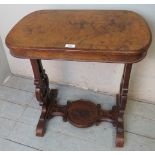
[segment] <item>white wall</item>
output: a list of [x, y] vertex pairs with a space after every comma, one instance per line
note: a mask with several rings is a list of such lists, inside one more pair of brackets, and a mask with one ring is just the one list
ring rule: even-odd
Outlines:
[[3, 47], [1, 37], [0, 39], [0, 84], [4, 83], [3, 82], [11, 73], [8, 62], [6, 56], [5, 51], [4, 53], [4, 48]]
[[[146, 100], [151, 102], [155, 102], [155, 94], [154, 96], [155, 88], [155, 74], [154, 70], [155, 64], [155, 53], [153, 49], [155, 48], [154, 40], [155, 30], [155, 17], [154, 19], [155, 11], [155, 5], [0, 5], [0, 34], [4, 43], [6, 35], [14, 24], [24, 16], [31, 12], [35, 10], [44, 9], [126, 9], [136, 11], [144, 17], [148, 23], [151, 29], [153, 36], [153, 41], [150, 49], [149, 49], [147, 57], [142, 61], [134, 65], [131, 78], [129, 95], [134, 98], [142, 100]], [[46, 70], [49, 76], [50, 80], [59, 83], [70, 84], [76, 86], [97, 91], [108, 92], [106, 93], [114, 94], [118, 92], [119, 88], [119, 84], [123, 69], [123, 65], [119, 64], [90, 63], [79, 62], [59, 61], [44, 61], [43, 63]], [[5, 45], [5, 49], [10, 67], [13, 74], [22, 75], [32, 77], [32, 72], [29, 60], [23, 60], [12, 57], [9, 52]]]

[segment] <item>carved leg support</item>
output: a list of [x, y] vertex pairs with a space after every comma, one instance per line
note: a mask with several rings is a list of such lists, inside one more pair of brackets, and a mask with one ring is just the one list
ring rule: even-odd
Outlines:
[[37, 59], [30, 59], [34, 75], [34, 83], [36, 87], [35, 90], [36, 97], [42, 107], [42, 112], [37, 126], [36, 133], [37, 136], [44, 136], [46, 123], [48, 116], [49, 111], [49, 107], [53, 104], [54, 104], [57, 94], [57, 90], [51, 90], [50, 92], [49, 86], [49, 82], [47, 74], [45, 74], [45, 70], [44, 70], [42, 65], [41, 60]]
[[130, 75], [132, 67], [132, 64], [125, 64], [122, 78], [120, 88], [120, 93], [117, 97], [117, 107], [116, 105], [118, 112], [118, 113], [116, 125], [116, 146], [119, 147], [123, 147], [124, 143], [124, 120], [123, 116], [124, 118], [124, 113], [126, 106], [127, 100], [128, 90]]

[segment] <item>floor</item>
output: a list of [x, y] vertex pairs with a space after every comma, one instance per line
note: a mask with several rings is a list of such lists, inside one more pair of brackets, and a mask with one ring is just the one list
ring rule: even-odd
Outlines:
[[[36, 100], [33, 92], [34, 92], [33, 80], [12, 75], [9, 79], [5, 80], [4, 82], [0, 87], [0, 150], [155, 150], [155, 104], [140, 102], [129, 99], [126, 110], [125, 119], [125, 144], [124, 148], [115, 148], [115, 130], [110, 123], [101, 123], [100, 126], [93, 126], [89, 128], [81, 129], [73, 126], [67, 122], [63, 122], [61, 117], [55, 117], [54, 119], [50, 120], [47, 126], [47, 130], [45, 136], [42, 138], [35, 136], [35, 128], [39, 118], [41, 110]], [[49, 87], [58, 88], [59, 90], [59, 97], [58, 95], [59, 102], [63, 104], [66, 103], [67, 99], [72, 100], [80, 99], [81, 98], [91, 100], [97, 103], [99, 103], [107, 109], [110, 109], [113, 104], [114, 106], [115, 97], [97, 93], [90, 91], [72, 87], [70, 86], [56, 85], [52, 85]]]

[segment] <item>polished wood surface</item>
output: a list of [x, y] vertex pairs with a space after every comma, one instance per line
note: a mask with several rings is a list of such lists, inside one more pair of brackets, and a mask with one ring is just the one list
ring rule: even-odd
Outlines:
[[[146, 54], [148, 48], [151, 42], [151, 34], [149, 29], [146, 23], [142, 17], [136, 13], [130, 11], [112, 10], [101, 10], [95, 11], [89, 10], [85, 11], [79, 10], [62, 11], [58, 10], [42, 10], [31, 13], [18, 22], [13, 28], [8, 35], [6, 39], [6, 43], [10, 50], [12, 55], [16, 57], [24, 58], [39, 59], [39, 58], [46, 59], [61, 59], [65, 60], [86, 61], [114, 62], [125, 62], [127, 63], [136, 62], [144, 58]], [[76, 48], [66, 48], [65, 45], [68, 44], [74, 44]]]

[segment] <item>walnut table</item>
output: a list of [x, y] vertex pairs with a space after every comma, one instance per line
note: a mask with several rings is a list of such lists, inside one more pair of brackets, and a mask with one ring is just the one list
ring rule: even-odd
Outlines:
[[[116, 147], [122, 147], [124, 143], [124, 135], [123, 118], [127, 100], [128, 88], [132, 64], [142, 60], [146, 56], [151, 40], [151, 34], [148, 26], [142, 17], [136, 13], [130, 11], [120, 10], [102, 10], [96, 11], [92, 10], [82, 11], [78, 10], [74, 11], [72, 10], [68, 11], [61, 10], [57, 11], [51, 10], [42, 10], [31, 13], [19, 21], [12, 29], [6, 37], [6, 44], [10, 50], [11, 54], [17, 58], [30, 59], [34, 75], [34, 80], [36, 97], [42, 107], [41, 115], [37, 126], [36, 133], [37, 136], [43, 136], [45, 132], [46, 121], [56, 116], [62, 116], [64, 121], [68, 121], [74, 125], [81, 128], [90, 126], [94, 124], [98, 125], [101, 121], [111, 122], [116, 128]], [[112, 63], [124, 63], [124, 69], [120, 87], [120, 92], [116, 96], [116, 105], [112, 107], [112, 109], [108, 111], [101, 108], [101, 106], [90, 101], [80, 99], [76, 101], [68, 101], [66, 105], [57, 104], [57, 89], [50, 89], [48, 77], [43, 68], [41, 61], [42, 59], [55, 60], [53, 59], [76, 61]]]

